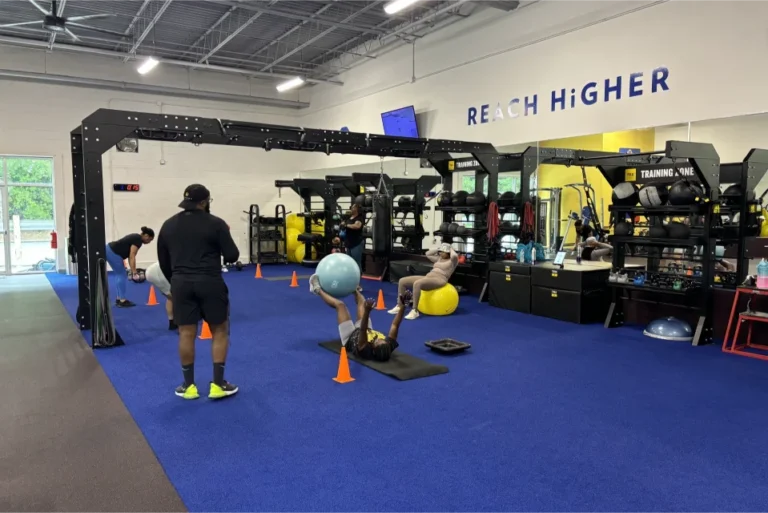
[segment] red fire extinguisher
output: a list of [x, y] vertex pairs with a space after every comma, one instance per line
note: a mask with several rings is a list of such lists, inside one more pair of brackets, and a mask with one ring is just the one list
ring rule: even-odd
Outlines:
[[52, 231], [51, 234], [51, 249], [57, 249], [58, 245], [57, 234], [55, 231]]

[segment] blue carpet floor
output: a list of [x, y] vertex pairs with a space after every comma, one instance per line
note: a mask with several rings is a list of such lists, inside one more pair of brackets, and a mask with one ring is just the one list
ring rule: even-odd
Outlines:
[[[253, 269], [226, 275], [232, 299], [232, 345], [226, 375], [242, 389], [237, 397], [221, 402], [178, 400], [171, 391], [181, 381], [175, 334], [167, 332], [163, 306], [115, 310], [116, 326], [128, 345], [95, 353], [190, 511], [756, 511], [768, 508], [768, 363], [722, 354], [717, 346], [700, 348], [645, 338], [639, 330], [579, 326], [496, 309], [465, 296], [454, 316], [403, 321], [400, 350], [450, 367], [450, 374], [401, 383], [352, 362], [353, 383], [341, 386], [332, 381], [339, 358], [316, 344], [337, 337], [334, 313], [308, 292], [307, 280], [290, 289], [287, 281], [253, 280]], [[471, 352], [451, 359], [430, 353], [422, 343], [447, 336], [474, 344]], [[77, 301], [76, 278], [48, 274], [67, 311], [74, 314]], [[208, 342], [198, 342], [197, 383], [207, 383], [212, 370]], [[149, 285], [129, 284], [129, 297], [144, 305]], [[373, 312], [374, 323], [382, 330], [392, 318], [384, 312]], [[382, 284], [388, 308], [395, 300], [395, 286]], [[265, 276], [290, 273], [291, 268], [264, 267]], [[378, 293], [378, 283], [365, 282], [372, 297]]]

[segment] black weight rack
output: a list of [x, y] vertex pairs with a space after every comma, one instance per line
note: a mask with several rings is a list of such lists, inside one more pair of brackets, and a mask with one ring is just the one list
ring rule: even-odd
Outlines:
[[287, 264], [286, 217], [286, 207], [281, 204], [276, 206], [274, 217], [261, 216], [259, 204], [252, 204], [247, 212], [249, 219], [249, 263], [254, 264]]
[[434, 188], [441, 183], [441, 177], [432, 175], [424, 175], [416, 179], [404, 178], [395, 178], [391, 180], [394, 218], [393, 223], [393, 239], [399, 244], [394, 247], [393, 251], [398, 253], [413, 254], [422, 254], [426, 251], [423, 246], [423, 238], [429, 234], [424, 227], [424, 214], [432, 208], [425, 203], [434, 197], [431, 193]]
[[[611, 224], [645, 218], [650, 226], [661, 223], [668, 218], [687, 218], [690, 223], [690, 232], [687, 238], [657, 238], [631, 235], [613, 236], [610, 241], [613, 247], [612, 264], [618, 278], [607, 283], [612, 289], [611, 304], [604, 324], [606, 328], [624, 326], [624, 301], [636, 301], [692, 309], [698, 314], [692, 345], [701, 345], [711, 342], [716, 238], [711, 236], [715, 213], [719, 207], [720, 160], [712, 144], [677, 141], [667, 141], [664, 150], [630, 155], [611, 154], [607, 155], [577, 151], [575, 159], [559, 163], [592, 166], [600, 171], [612, 187], [626, 181], [636, 181], [638, 170], [669, 169], [669, 183], [690, 177], [684, 173], [688, 170], [702, 188], [702, 193], [695, 204], [683, 206], [668, 205], [648, 208], [635, 206], [610, 206]], [[695, 263], [697, 268], [688, 269], [672, 268], [665, 269], [658, 267], [661, 259], [673, 261], [679, 260]], [[635, 271], [625, 263], [627, 255], [648, 259], [647, 267], [641, 271]], [[643, 272], [644, 281], [635, 283], [634, 274]], [[683, 254], [673, 251], [682, 247]]]

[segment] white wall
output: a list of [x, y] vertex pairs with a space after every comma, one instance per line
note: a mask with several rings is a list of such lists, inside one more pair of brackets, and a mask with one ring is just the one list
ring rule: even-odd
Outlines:
[[[713, 144], [720, 157], [722, 163], [742, 162], [750, 150], [754, 148], [768, 149], [768, 114], [753, 115], [693, 122], [690, 127], [690, 140], [696, 142], [708, 142]], [[688, 140], [689, 130], [687, 125], [677, 125], [670, 127], [663, 127], [655, 129], [655, 148], [662, 149], [667, 140]], [[757, 184], [756, 192], [759, 197], [768, 187], [768, 174]]]
[[[416, 81], [411, 83], [411, 48], [403, 48], [358, 67], [340, 77], [345, 83], [344, 88], [314, 87], [310, 111], [302, 118], [303, 125], [336, 128], [344, 125], [355, 131], [381, 132], [380, 112], [413, 104], [418, 112], [428, 114], [427, 137], [485, 141], [500, 145], [678, 123], [768, 111], [768, 99], [763, 86], [768, 78], [768, 70], [754, 59], [766, 51], [768, 43], [764, 36], [764, 21], [768, 16], [768, 2], [713, 1], [709, 2], [542, 1], [508, 14], [492, 9], [419, 41], [416, 48]], [[623, 99], [554, 112], [550, 108], [551, 91], [563, 88], [579, 90], [590, 81], [623, 78]], [[538, 94], [538, 114], [510, 119], [506, 112], [503, 120], [471, 126], [467, 124], [468, 107], [489, 104], [491, 117], [498, 101], [504, 110], [511, 98], [521, 98]], [[648, 91], [651, 71], [663, 67], [669, 69], [668, 91], [652, 94]], [[645, 94], [629, 98], [627, 87], [630, 73], [643, 72]], [[317, 157], [310, 167], [331, 167], [365, 157]]]
[[[190, 144], [160, 143], [140, 141], [140, 154], [121, 154], [111, 150], [104, 157], [105, 207], [107, 241], [135, 231], [145, 225], [158, 230], [164, 220], [175, 213], [185, 187], [192, 183], [204, 183], [215, 198], [213, 210], [230, 224], [244, 259], [248, 259], [245, 215], [241, 211], [254, 202], [271, 212], [277, 201], [289, 202], [288, 209], [298, 206], [298, 198], [292, 194], [279, 199], [273, 180], [295, 178], [305, 155], [291, 152], [266, 152], [256, 149], [206, 146], [196, 147]], [[73, 197], [69, 132], [80, 124], [83, 119], [100, 107], [158, 113], [174, 113], [290, 125], [291, 121], [281, 110], [226, 103], [6, 81], [0, 82], [0, 154], [54, 157], [56, 223], [61, 242], [58, 257], [59, 269], [66, 267], [66, 249], [63, 242], [67, 232], [68, 216]], [[107, 73], [115, 63], [89, 58], [90, 66], [78, 55], [47, 56], [49, 72], [52, 62], [68, 62], [72, 75], [106, 66]], [[0, 46], [0, 57], [14, 56], [14, 66], [28, 58], [32, 60], [39, 58], [39, 52], [12, 50]], [[139, 183], [142, 188], [140, 193], [112, 192], [112, 183]], [[139, 253], [139, 264], [145, 266], [157, 259], [153, 243]], [[177, 78], [174, 70], [162, 70], [153, 80], [156, 85], [167, 85]], [[227, 87], [227, 82], [217, 80], [211, 83], [220, 91]], [[3, 60], [0, 66], [8, 69], [9, 60]], [[35, 68], [30, 60], [27, 64], [29, 69]], [[236, 94], [248, 94], [247, 89]]]

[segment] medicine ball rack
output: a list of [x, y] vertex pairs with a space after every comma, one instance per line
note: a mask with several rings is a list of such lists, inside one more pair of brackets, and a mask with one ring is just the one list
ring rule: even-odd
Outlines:
[[249, 264], [271, 264], [278, 263], [287, 264], [286, 217], [286, 207], [281, 204], [276, 206], [274, 217], [261, 216], [259, 205], [251, 204], [247, 212], [249, 221], [248, 229], [249, 241]]
[[[703, 226], [708, 227], [712, 225], [719, 197], [720, 163], [718, 154], [712, 144], [677, 141], [667, 141], [664, 150], [627, 155], [575, 150], [571, 158], [553, 159], [552, 164], [595, 166], [613, 188], [635, 175], [637, 168], [662, 167], [677, 170], [683, 167], [690, 168], [704, 189], [700, 202], [689, 206], [662, 206], [650, 208], [612, 205], [609, 209], [613, 225], [625, 219], [627, 215], [651, 218], [661, 218], [669, 216], [700, 216]], [[702, 253], [698, 260], [701, 264], [701, 276], [690, 278], [695, 294], [691, 294], [687, 291], [646, 287], [641, 284], [613, 281], [608, 284], [612, 289], [611, 304], [604, 325], [607, 329], [624, 325], [624, 301], [628, 300], [681, 306], [670, 301], [669, 297], [680, 296], [684, 298], [684, 306], [699, 312], [692, 345], [701, 345], [712, 341], [712, 316], [715, 254], [716, 240], [711, 236], [711, 231], [706, 229], [685, 239], [658, 238], [614, 235], [610, 241], [613, 247], [612, 267], [619, 273], [626, 268], [627, 247], [641, 245], [646, 248], [659, 248], [647, 254], [653, 259], [658, 259], [665, 247], [702, 247]], [[642, 291], [653, 299], [640, 298], [631, 294], [635, 291]], [[659, 272], [652, 268], [649, 272], [654, 280]]]
[[[304, 218], [305, 226], [304, 233], [300, 234], [299, 239], [305, 246], [305, 257], [300, 264], [310, 267], [315, 267], [321, 258], [330, 253], [332, 249], [333, 223], [325, 220], [332, 220], [334, 215], [338, 215], [340, 208], [337, 203], [340, 187], [321, 179], [294, 179], [292, 180], [276, 180], [275, 185], [279, 190], [285, 187], [291, 188], [300, 196], [303, 206], [303, 212], [296, 214]], [[323, 224], [323, 234], [313, 232], [312, 227], [321, 220]], [[312, 251], [314, 247], [316, 254], [316, 258], [312, 258]]]

